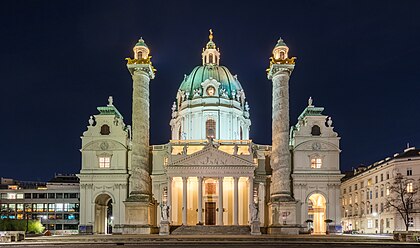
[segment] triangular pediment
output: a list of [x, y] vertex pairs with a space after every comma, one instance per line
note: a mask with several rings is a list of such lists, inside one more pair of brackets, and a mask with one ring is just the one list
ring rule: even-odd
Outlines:
[[234, 155], [229, 154], [225, 152], [221, 151], [216, 148], [212, 146], [208, 146], [201, 150], [192, 154], [177, 160], [173, 162], [170, 166], [229, 166], [255, 166], [252, 162]]

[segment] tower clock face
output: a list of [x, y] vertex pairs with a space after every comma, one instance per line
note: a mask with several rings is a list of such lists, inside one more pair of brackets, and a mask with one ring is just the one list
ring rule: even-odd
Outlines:
[[207, 93], [207, 95], [212, 96], [214, 96], [215, 92], [215, 88], [211, 86], [209, 86], [206, 91]]

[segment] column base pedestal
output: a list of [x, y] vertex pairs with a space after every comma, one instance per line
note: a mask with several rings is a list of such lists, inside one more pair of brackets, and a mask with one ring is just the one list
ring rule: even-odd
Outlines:
[[296, 235], [300, 233], [303, 229], [304, 228], [300, 225], [272, 225], [267, 228], [267, 234], [274, 235], [281, 234], [292, 235]]
[[156, 225], [156, 205], [153, 200], [145, 199], [128, 198], [124, 203], [125, 207], [125, 223], [123, 224], [114, 226], [114, 232], [122, 234], [153, 234], [158, 233], [158, 228]]
[[251, 224], [251, 235], [261, 235], [260, 222], [258, 221], [253, 221]]
[[159, 235], [169, 235], [170, 233], [170, 225], [169, 221], [163, 221], [160, 223], [159, 230]]
[[286, 198], [282, 198], [282, 201], [273, 201], [268, 204], [269, 209], [269, 213], [271, 213], [270, 220], [270, 224], [267, 230], [267, 234], [298, 234], [303, 228], [300, 222], [300, 207], [301, 203], [296, 201], [291, 198], [290, 199]]

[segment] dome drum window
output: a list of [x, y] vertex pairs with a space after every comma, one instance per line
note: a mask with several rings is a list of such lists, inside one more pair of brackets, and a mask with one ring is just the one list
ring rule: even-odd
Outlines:
[[216, 122], [212, 119], [208, 119], [206, 122], [206, 137], [209, 138], [215, 138], [216, 134]]

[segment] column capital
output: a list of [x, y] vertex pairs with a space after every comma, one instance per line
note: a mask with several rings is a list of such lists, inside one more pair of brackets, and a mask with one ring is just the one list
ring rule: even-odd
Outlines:
[[188, 178], [187, 176], [183, 176], [182, 178], [183, 182], [185, 182], [189, 179]]

